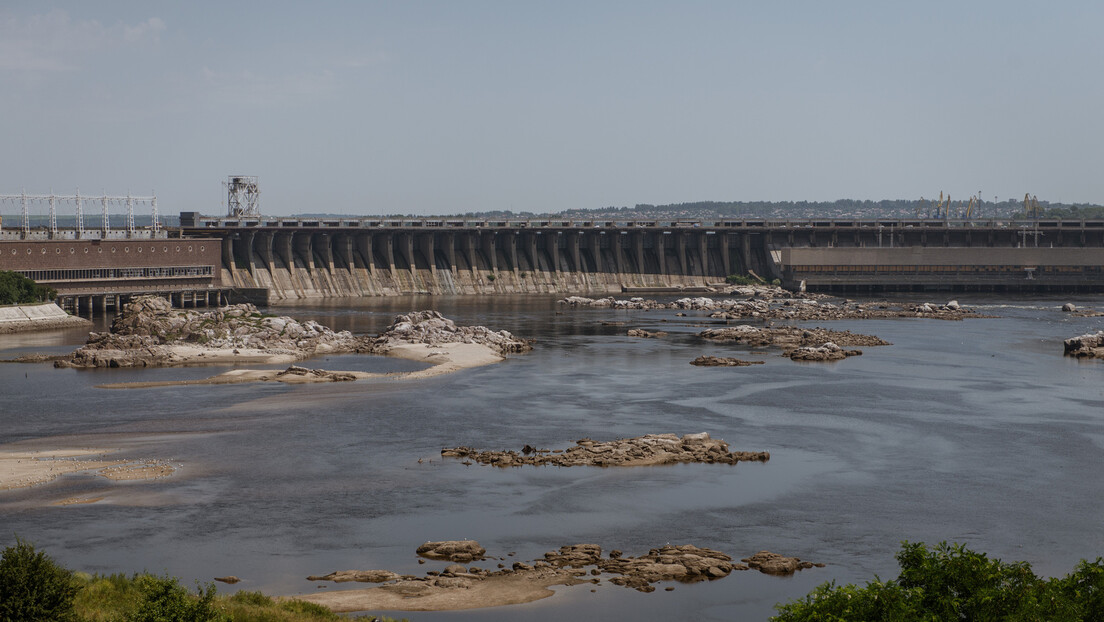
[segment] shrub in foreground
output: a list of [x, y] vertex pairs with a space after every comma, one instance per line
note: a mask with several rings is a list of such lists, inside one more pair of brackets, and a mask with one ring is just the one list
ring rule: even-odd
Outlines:
[[930, 550], [921, 543], [904, 542], [896, 558], [902, 570], [897, 579], [884, 582], [876, 578], [864, 586], [823, 584], [802, 599], [778, 606], [779, 615], [772, 618], [775, 622], [850, 621], [932, 621], [957, 620], [986, 622], [1044, 620], [1060, 622], [1104, 620], [1104, 560], [1082, 561], [1071, 575], [1057, 579], [1042, 579], [1036, 576], [1026, 562], [1006, 563], [958, 545], [940, 544]]
[[36, 552], [31, 544], [18, 539], [15, 545], [5, 548], [0, 556], [0, 622], [34, 622], [38, 621], [65, 622], [73, 619], [73, 600], [78, 588], [74, 583], [72, 573], [58, 564], [43, 552]]

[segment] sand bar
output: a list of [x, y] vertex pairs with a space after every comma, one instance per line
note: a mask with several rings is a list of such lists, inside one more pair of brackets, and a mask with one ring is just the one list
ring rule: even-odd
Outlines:
[[138, 460], [128, 460], [109, 457], [119, 450], [96, 448], [40, 450], [17, 449], [11, 445], [0, 447], [0, 490], [6, 490], [29, 487], [50, 482], [64, 474], [92, 472], [114, 481], [127, 480], [152, 479], [171, 475], [176, 469], [165, 461], [148, 459]]
[[509, 575], [496, 576], [466, 583], [464, 589], [423, 585], [393, 584], [370, 588], [336, 591], [289, 597], [289, 599], [302, 600], [322, 605], [337, 613], [371, 610], [442, 611], [482, 608], [526, 603], [552, 596], [555, 592], [548, 588], [555, 585], [573, 585], [583, 582], [576, 574], [564, 569], [545, 569]]
[[[359, 380], [377, 378], [396, 380], [412, 380], [432, 377], [499, 362], [506, 359], [492, 348], [481, 344], [460, 342], [434, 345], [414, 344], [394, 345], [384, 355], [432, 364], [428, 369], [411, 372], [376, 373], [353, 371], [333, 371], [320, 374], [288, 374], [286, 370], [266, 370], [234, 369], [209, 378], [188, 380], [115, 383], [96, 385], [100, 388], [121, 389], [147, 388], [188, 385], [209, 385], [257, 382], [281, 382], [293, 384], [333, 382], [335, 374], [349, 376], [340, 380]], [[209, 354], [202, 358], [192, 359], [192, 362], [206, 363], [215, 362]], [[290, 362], [285, 360], [266, 360], [265, 363], [279, 363]], [[232, 358], [231, 361], [240, 362], [241, 358]], [[199, 354], [210, 351], [202, 350]]]

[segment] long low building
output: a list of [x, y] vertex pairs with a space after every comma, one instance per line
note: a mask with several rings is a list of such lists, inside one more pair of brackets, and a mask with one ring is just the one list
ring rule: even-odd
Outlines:
[[89, 313], [116, 308], [132, 296], [143, 294], [158, 294], [170, 297], [178, 306], [220, 304], [225, 290], [221, 283], [221, 239], [217, 237], [185, 238], [154, 238], [67, 239], [43, 240], [0, 239], [0, 269], [14, 271], [58, 291], [59, 305], [73, 312]]
[[937, 290], [966, 291], [1090, 291], [1104, 289], [1104, 248], [996, 247], [907, 247], [885, 248], [784, 248], [776, 252], [786, 283], [817, 291], [924, 291]]

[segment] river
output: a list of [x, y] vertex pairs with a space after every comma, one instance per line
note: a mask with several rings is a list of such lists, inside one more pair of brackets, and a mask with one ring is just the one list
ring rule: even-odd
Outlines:
[[[72, 370], [41, 364], [0, 364], [0, 441], [127, 448], [126, 456], [170, 459], [180, 470], [164, 480], [112, 483], [90, 475], [69, 476], [35, 488], [0, 492], [0, 544], [17, 534], [71, 568], [91, 572], [169, 572], [189, 585], [232, 573], [244, 581], [233, 587], [275, 594], [310, 593], [320, 589], [305, 576], [352, 568], [420, 574], [436, 565], [418, 565], [413, 550], [425, 540], [476, 539], [493, 555], [531, 561], [564, 544], [595, 543], [633, 556], [669, 542], [715, 548], [739, 559], [764, 549], [829, 565], [784, 578], [739, 571], [724, 579], [647, 594], [607, 584], [560, 587], [552, 598], [504, 608], [438, 613], [383, 612], [413, 620], [767, 619], [777, 602], [798, 598], [825, 581], [851, 582], [896, 576], [895, 554], [901, 541], [954, 541], [1009, 561], [1026, 560], [1042, 575], [1064, 575], [1081, 559], [1104, 555], [1104, 363], [1063, 357], [1061, 339], [1104, 328], [1104, 318], [1079, 318], [1058, 310], [1062, 302], [1104, 306], [1102, 298], [960, 298], [960, 303], [1001, 318], [954, 321], [906, 319], [821, 322], [828, 327], [876, 335], [893, 343], [837, 363], [801, 364], [738, 346], [705, 342], [696, 335], [709, 320], [703, 312], [562, 310], [551, 296], [370, 299], [276, 307], [273, 311], [360, 333], [381, 331], [398, 311], [433, 307], [462, 324], [478, 323], [537, 340], [533, 351], [494, 365], [426, 379], [290, 386], [275, 383], [120, 390], [95, 388], [105, 382], [199, 378], [223, 368]], [[770, 462], [642, 468], [493, 468], [440, 459], [441, 447], [462, 445], [485, 448], [566, 447], [583, 436], [601, 440], [659, 432], [704, 432], [739, 450], [771, 451]], [[81, 330], [0, 336], [0, 355], [69, 351], [84, 341]], [[368, 356], [329, 356], [304, 363], [325, 369], [414, 370], [419, 363]], [[766, 364], [740, 368], [696, 368], [687, 363], [702, 353], [757, 358]], [[629, 338], [624, 331], [636, 327], [670, 333], [662, 339]], [[99, 503], [57, 506], [47, 504], [73, 496], [104, 496]]]

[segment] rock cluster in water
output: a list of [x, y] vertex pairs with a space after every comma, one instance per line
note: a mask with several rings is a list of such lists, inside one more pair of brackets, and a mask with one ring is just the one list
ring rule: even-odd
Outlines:
[[397, 316], [391, 326], [372, 341], [369, 346], [370, 352], [383, 354], [396, 345], [411, 344], [441, 345], [452, 343], [473, 343], [488, 346], [501, 355], [530, 351], [532, 347], [528, 341], [516, 337], [507, 331], [494, 331], [483, 326], [460, 326], [433, 310], [423, 310]]
[[715, 299], [707, 297], [688, 297], [665, 303], [638, 297], [627, 299], [604, 298], [594, 299], [574, 295], [560, 300], [559, 304], [572, 307], [583, 307], [640, 310], [666, 309], [710, 311], [710, 318], [727, 320], [750, 319], [824, 320], [891, 318], [912, 317], [955, 320], [971, 317], [986, 317], [962, 306], [955, 300], [942, 305], [927, 303], [904, 303], [898, 304], [885, 302], [861, 303], [850, 301], [831, 302], [824, 297], [804, 294], [797, 295], [775, 288], [767, 291], [755, 290], [752, 298], [734, 299]]
[[474, 540], [455, 540], [453, 541], [440, 541], [426, 542], [417, 549], [416, 553], [420, 556], [430, 559], [465, 563], [483, 559], [487, 550]]
[[[540, 580], [554, 573], [566, 578], [611, 574], [610, 583], [647, 592], [655, 591], [654, 583], [669, 581], [688, 583], [721, 579], [736, 571], [755, 569], [768, 574], [787, 575], [801, 569], [825, 566], [821, 563], [813, 563], [764, 551], [737, 562], [723, 552], [687, 544], [662, 546], [637, 557], [627, 556], [615, 548], [604, 558], [602, 546], [595, 544], [574, 544], [545, 553], [543, 558], [528, 563], [519, 561], [508, 567], [501, 563], [496, 571], [475, 567], [468, 567], [455, 563], [439, 571], [428, 571], [425, 576], [403, 575], [385, 570], [349, 570], [309, 576], [308, 580], [316, 581], [390, 583], [386, 589], [414, 596], [422, 595], [432, 589], [470, 589], [475, 582], [513, 577]], [[598, 583], [600, 579], [592, 578], [591, 582]]]
[[822, 567], [826, 564], [803, 561], [796, 557], [788, 557], [768, 551], [761, 551], [750, 557], [741, 559], [745, 563], [752, 569], [756, 569], [766, 574], [781, 575], [788, 575], [800, 570], [816, 567]]
[[1091, 358], [1104, 359], [1104, 330], [1093, 334], [1086, 334], [1064, 340], [1064, 351], [1065, 355], [1081, 358]]
[[319, 369], [313, 369], [292, 365], [285, 370], [276, 374], [273, 379], [278, 381], [307, 380], [311, 382], [333, 382], [356, 381], [357, 377], [355, 374], [343, 371], [335, 371]]
[[723, 342], [731, 341], [752, 346], [779, 346], [785, 348], [818, 347], [830, 342], [838, 345], [857, 346], [875, 346], [892, 345], [888, 342], [875, 336], [821, 328], [805, 328], [793, 326], [771, 327], [759, 327], [748, 325], [703, 330], [699, 335], [706, 339]]
[[857, 349], [847, 350], [832, 342], [827, 342], [820, 346], [804, 346], [791, 349], [785, 351], [784, 355], [795, 361], [807, 361], [816, 362], [841, 360], [848, 357], [862, 355], [862, 351]]
[[577, 441], [576, 445], [565, 450], [536, 449], [527, 445], [520, 451], [485, 451], [463, 446], [443, 449], [441, 453], [443, 457], [469, 459], [482, 464], [504, 467], [529, 465], [570, 467], [575, 466], [634, 466], [685, 463], [709, 463], [732, 464], [742, 461], [766, 461], [770, 459], [770, 452], [730, 452], [726, 442], [710, 438], [708, 432], [681, 436], [673, 434], [650, 434], [634, 438], [603, 442], [584, 439]]
[[607, 573], [619, 575], [610, 579], [610, 583], [647, 592], [655, 591], [654, 583], [665, 581], [693, 582], [719, 579], [727, 576], [734, 570], [745, 570], [749, 567], [731, 563], [733, 558], [721, 552], [692, 545], [665, 545], [638, 557], [625, 556], [619, 551], [611, 551], [609, 557], [602, 558], [602, 548], [595, 544], [579, 544], [563, 547], [545, 554], [545, 561], [556, 568], [583, 568], [594, 565], [593, 575]]
[[713, 355], [702, 355], [691, 361], [690, 364], [695, 366], [712, 367], [739, 367], [764, 364], [764, 361], [748, 361], [734, 358], [711, 356]]
[[1070, 313], [1077, 317], [1099, 317], [1104, 316], [1104, 312], [1103, 312], [1088, 308], [1079, 308], [1072, 303], [1066, 303], [1062, 305], [1061, 310], [1064, 312]]
[[203, 350], [259, 350], [271, 355], [287, 355], [297, 358], [307, 358], [316, 354], [357, 351], [363, 342], [347, 331], [336, 332], [311, 320], [301, 322], [292, 318], [261, 315], [253, 304], [230, 305], [205, 311], [174, 309], [169, 301], [156, 296], [142, 296], [127, 304], [115, 318], [109, 333], [90, 333], [87, 344], [64, 359], [54, 362], [57, 367], [137, 367], [171, 365], [195, 361], [195, 354], [182, 352], [178, 345]]
[[645, 338], [659, 338], [667, 336], [667, 332], [659, 331], [652, 332], [642, 329], [629, 329], [627, 332], [627, 336]]

